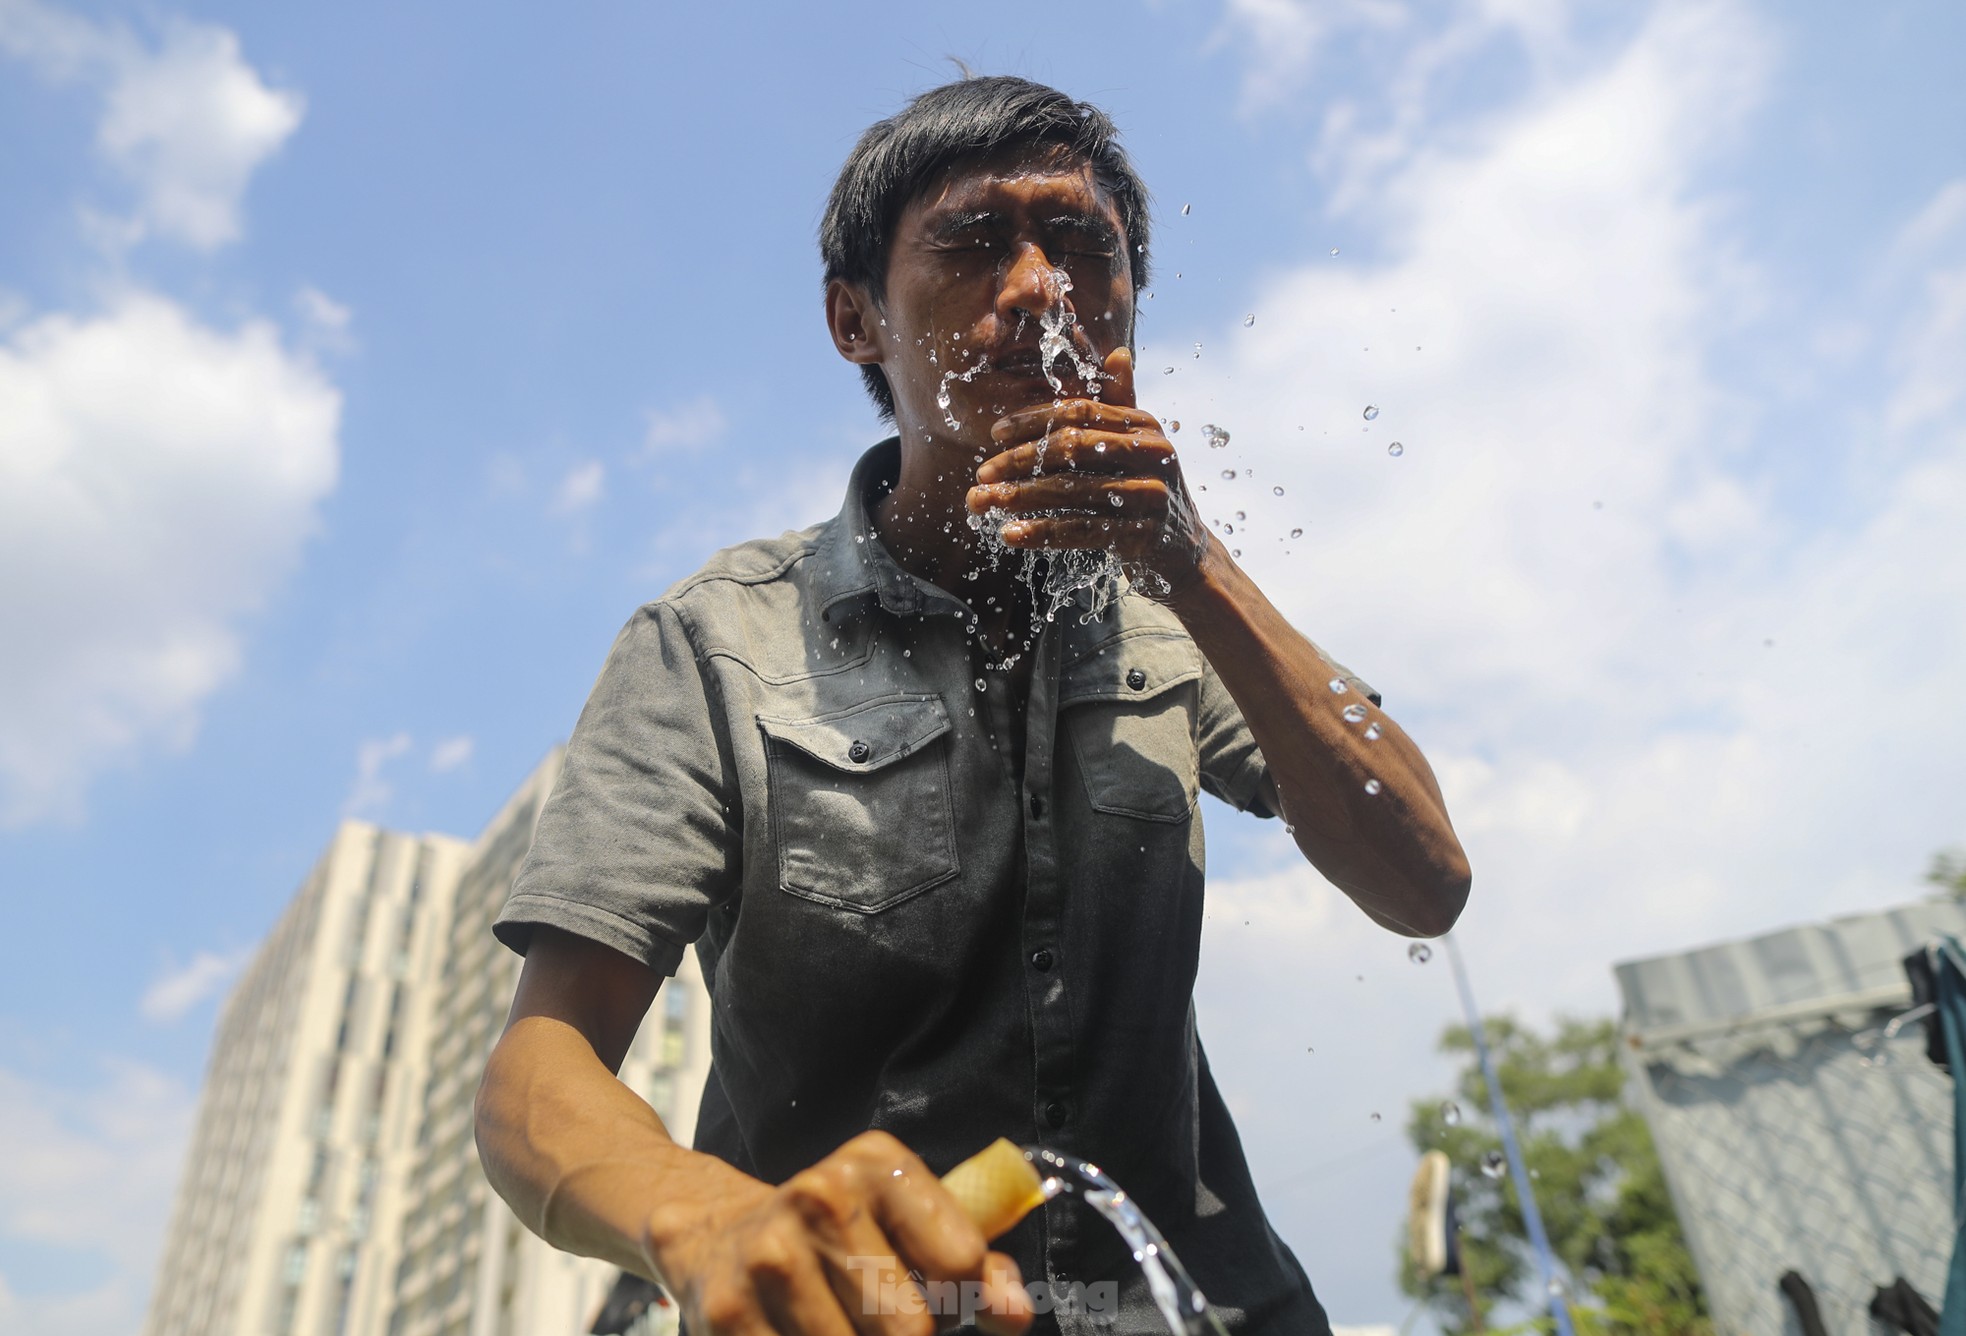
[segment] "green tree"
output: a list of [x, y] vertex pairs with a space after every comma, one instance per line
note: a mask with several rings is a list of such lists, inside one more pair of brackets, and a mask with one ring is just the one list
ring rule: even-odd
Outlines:
[[[1636, 1110], [1624, 1105], [1616, 1026], [1609, 1020], [1558, 1019], [1554, 1035], [1541, 1034], [1505, 1016], [1485, 1021], [1487, 1035], [1552, 1247], [1581, 1291], [1573, 1308], [1579, 1331], [1608, 1336], [1711, 1336], [1712, 1329], [1694, 1266], [1683, 1238], [1649, 1130]], [[1545, 1308], [1514, 1184], [1500, 1171], [1500, 1140], [1490, 1116], [1489, 1094], [1466, 1026], [1446, 1029], [1439, 1049], [1465, 1059], [1453, 1096], [1414, 1104], [1406, 1128], [1415, 1148], [1444, 1150], [1453, 1166], [1462, 1260], [1484, 1309], [1500, 1300], [1534, 1315]], [[1473, 1329], [1460, 1281], [1420, 1279], [1402, 1247], [1401, 1282], [1408, 1293], [1428, 1301], [1448, 1332]]]
[[1926, 881], [1939, 889], [1942, 894], [1958, 901], [1966, 901], [1966, 851], [1954, 849], [1935, 853], [1925, 876]]

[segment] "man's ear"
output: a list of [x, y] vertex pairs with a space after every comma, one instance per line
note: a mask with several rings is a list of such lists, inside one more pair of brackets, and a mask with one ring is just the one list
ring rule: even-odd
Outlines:
[[828, 283], [825, 296], [826, 313], [830, 333], [840, 355], [850, 362], [860, 365], [880, 364], [885, 358], [883, 340], [879, 338], [881, 317], [878, 306], [860, 289], [836, 278]]

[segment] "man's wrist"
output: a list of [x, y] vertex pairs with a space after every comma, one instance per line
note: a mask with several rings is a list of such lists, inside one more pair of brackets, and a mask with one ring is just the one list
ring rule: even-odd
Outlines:
[[1155, 599], [1186, 622], [1191, 614], [1199, 612], [1209, 598], [1212, 589], [1220, 586], [1222, 574], [1233, 567], [1232, 560], [1211, 532], [1203, 529], [1189, 561], [1173, 572], [1158, 572], [1166, 590]]
[[699, 1156], [709, 1162], [701, 1175], [690, 1175], [688, 1184], [677, 1183], [644, 1218], [641, 1247], [651, 1278], [674, 1291], [685, 1279], [690, 1268], [689, 1253], [717, 1229], [771, 1197], [772, 1187], [708, 1155]]

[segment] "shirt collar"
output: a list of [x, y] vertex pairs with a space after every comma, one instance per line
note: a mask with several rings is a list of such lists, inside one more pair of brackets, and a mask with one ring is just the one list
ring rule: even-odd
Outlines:
[[854, 466], [840, 515], [824, 529], [816, 550], [816, 577], [823, 616], [830, 620], [856, 602], [872, 598], [888, 613], [901, 616], [922, 614], [931, 599], [949, 604], [948, 611], [964, 611], [953, 597], [906, 572], [886, 550], [872, 524], [871, 505], [891, 488], [900, 475], [899, 437], [889, 437], [869, 449]]

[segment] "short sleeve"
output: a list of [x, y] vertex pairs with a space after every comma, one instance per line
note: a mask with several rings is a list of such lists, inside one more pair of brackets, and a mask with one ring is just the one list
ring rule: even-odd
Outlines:
[[[1201, 785], [1208, 793], [1238, 809], [1265, 817], [1277, 816], [1267, 764], [1234, 699], [1204, 656], [1198, 719], [1198, 744]], [[1345, 667], [1324, 655], [1335, 676], [1376, 705], [1381, 704], [1380, 693]]]
[[641, 608], [617, 638], [568, 744], [562, 770], [540, 815], [533, 844], [493, 930], [499, 941], [523, 955], [535, 926], [550, 926], [611, 946], [665, 974], [673, 974], [685, 949], [701, 935], [710, 910], [735, 893], [741, 881], [741, 837], [730, 747], [706, 677], [680, 616], [666, 603]]

